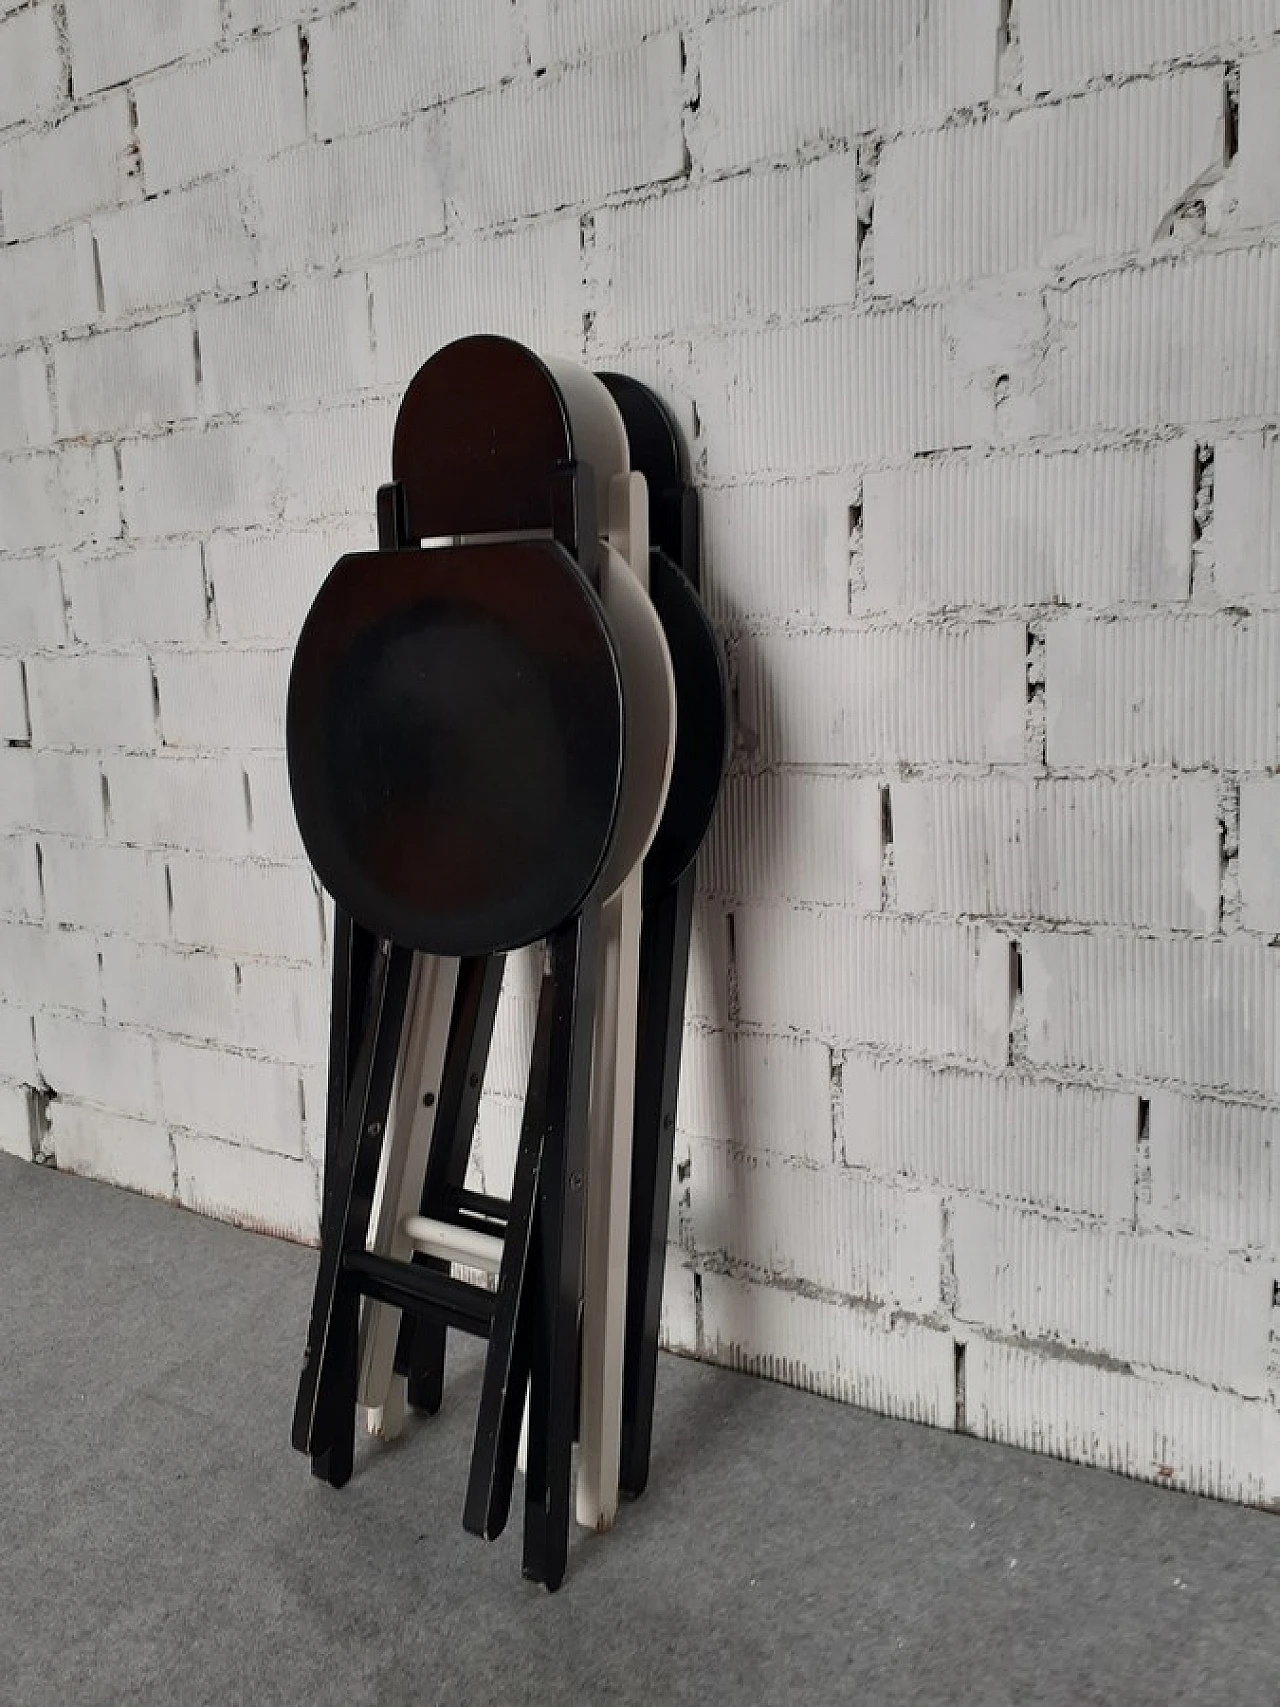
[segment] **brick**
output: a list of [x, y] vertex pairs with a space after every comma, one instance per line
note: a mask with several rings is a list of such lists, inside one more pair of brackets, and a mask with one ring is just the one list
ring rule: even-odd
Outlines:
[[1280, 847], [1280, 778], [1247, 778], [1241, 783], [1240, 806], [1240, 845], [1238, 869], [1245, 927], [1273, 936], [1280, 935], [1280, 872], [1277, 868], [1276, 850]]
[[832, 4], [830, 0], [796, 0], [749, 13], [713, 19], [703, 35], [701, 50], [700, 156], [708, 169], [729, 168], [757, 158], [790, 156], [805, 146], [838, 140], [875, 129], [895, 129], [938, 113], [984, 100], [996, 92], [1000, 15], [997, 0], [957, 0], [942, 9], [921, 0], [864, 0], [855, 5]]
[[53, 838], [42, 841], [44, 891], [49, 919], [104, 932], [118, 932], [156, 941], [169, 935], [164, 863], [158, 857], [140, 850], [101, 843], [82, 845]]
[[839, 620], [847, 615], [851, 569], [849, 512], [852, 483], [837, 476], [817, 479], [773, 480], [704, 489], [700, 494], [704, 602], [719, 627], [730, 627], [770, 618]]
[[0, 922], [0, 1000], [22, 1003], [35, 1010], [46, 1008], [66, 1008], [83, 1012], [98, 1013], [101, 1003], [98, 958], [94, 939], [86, 933], [62, 929], [48, 929], [39, 924]]
[[51, 4], [41, 4], [0, 21], [0, 128], [26, 120], [48, 119], [66, 99], [54, 11]]
[[508, 234], [482, 238], [465, 238], [368, 270], [374, 320], [376, 377], [401, 386], [432, 348], [475, 330], [476, 325], [523, 340], [536, 348], [574, 350], [581, 342], [583, 299], [577, 218], [546, 220]]
[[228, 26], [231, 33], [238, 33], [273, 29], [297, 19], [299, 15], [311, 12], [324, 4], [324, 0], [229, 0], [227, 11]]
[[288, 651], [224, 652], [174, 653], [157, 658], [155, 669], [159, 687], [160, 719], [165, 746], [216, 750], [220, 748], [267, 748], [283, 750], [285, 701], [291, 655]]
[[767, 1152], [829, 1165], [833, 1157], [831, 1058], [826, 1046], [804, 1040], [689, 1031], [683, 1047], [677, 1120], [681, 1132], [701, 1140], [717, 1140], [756, 1154]]
[[1182, 1096], [1172, 1092], [1155, 1091], [1150, 1106], [1151, 1201], [1148, 1212], [1153, 1225], [1192, 1234], [1220, 1248], [1260, 1250], [1280, 1256], [1280, 1111], [1224, 1101]]
[[25, 742], [30, 738], [31, 732], [23, 662], [18, 659], [0, 659], [0, 740]]
[[937, 1329], [900, 1320], [889, 1321], [843, 1305], [751, 1283], [739, 1278], [708, 1271], [701, 1276], [702, 1308], [706, 1323], [701, 1353], [713, 1362], [903, 1419], [938, 1426], [950, 1426], [954, 1416], [954, 1362], [951, 1336]]
[[274, 430], [266, 423], [250, 421], [219, 424], [203, 429], [187, 428], [159, 437], [124, 440], [121, 444], [125, 512], [134, 535], [202, 533], [217, 527], [259, 524], [272, 518], [278, 499], [280, 476]]
[[850, 1165], [934, 1185], [1119, 1220], [1132, 1215], [1134, 1155], [1138, 1129], [1138, 1097], [1010, 1075], [995, 1076], [847, 1055], [841, 1067], [844, 1160]]
[[124, 843], [150, 847], [173, 847], [213, 853], [242, 853], [247, 851], [248, 831], [246, 822], [244, 777], [239, 762], [228, 758], [166, 756], [155, 754], [144, 757], [112, 755], [103, 762], [112, 837]]
[[97, 759], [79, 755], [38, 752], [0, 747], [0, 827], [29, 829], [85, 837], [104, 833], [102, 777]]
[[1008, 1055], [1009, 961], [1007, 938], [983, 927], [859, 916], [844, 909], [801, 910], [748, 908], [735, 915], [735, 939], [742, 1019], [769, 1029], [796, 1029], [833, 1042], [876, 1043], [917, 1052], [1002, 1064]]
[[173, 1157], [168, 1133], [162, 1125], [121, 1117], [59, 1100], [51, 1104], [52, 1142], [59, 1170], [85, 1176], [170, 1201], [175, 1195]]
[[1270, 335], [1280, 286], [1280, 247], [1265, 246], [1199, 255], [1092, 277], [1049, 296], [1051, 350], [1040, 391], [1039, 412], [1041, 430], [1071, 432], [1103, 427], [1144, 427], [1273, 415], [1280, 410], [1280, 352]]
[[[1052, 106], [945, 129], [912, 133], [887, 143], [875, 171], [874, 266], [876, 290], [903, 295], [993, 274], [1059, 267], [1096, 257], [1147, 250], [1194, 183], [1225, 162], [1225, 98], [1221, 71], [1207, 68], [1100, 92]], [[1086, 159], [1099, 164], [1089, 171], [1072, 171], [1069, 163]]]
[[1086, 922], [1211, 931], [1218, 921], [1220, 865], [1216, 778], [1207, 775], [1174, 779], [1047, 781], [1000, 778], [895, 781], [891, 784], [897, 905], [902, 911]]
[[1271, 1278], [1263, 1269], [1203, 1255], [1160, 1236], [1072, 1225], [973, 1198], [957, 1198], [950, 1209], [960, 1317], [1000, 1331], [1071, 1346], [1214, 1383], [1251, 1397], [1265, 1391]]
[[124, 1115], [151, 1119], [158, 1113], [155, 1067], [150, 1040], [132, 1031], [113, 1026], [89, 1024], [69, 1016], [36, 1015], [36, 1043], [42, 1075], [55, 1096], [96, 1105]]
[[1156, 940], [1028, 933], [1022, 939], [1028, 1057], [1040, 1063], [1096, 1069], [1119, 1075], [1275, 1094], [1280, 1088], [1280, 959], [1256, 940], [1244, 938]]
[[[275, 1058], [312, 1069], [327, 1062], [329, 986], [326, 977], [315, 965], [295, 966], [247, 959], [239, 964], [238, 1004], [242, 1042]], [[322, 1088], [316, 1113], [323, 1119], [324, 1092]]]
[[969, 1339], [966, 1358], [966, 1428], [985, 1438], [1205, 1496], [1259, 1504], [1274, 1501], [1280, 1488], [1280, 1418], [1272, 1407], [1184, 1380], [1036, 1354], [1035, 1350]]
[[1025, 705], [1025, 628], [1008, 621], [955, 630], [939, 628], [856, 629], [754, 636], [740, 656], [741, 725], [757, 740], [764, 755], [778, 762], [879, 764], [890, 760], [923, 763], [1016, 762], [1023, 757]]
[[1262, 617], [1251, 620], [1163, 614], [1101, 623], [1068, 616], [1047, 623], [1045, 643], [1047, 754], [1049, 766], [1221, 765], [1233, 769], [1263, 769], [1280, 761], [1280, 618]]
[[57, 562], [49, 558], [0, 561], [0, 607], [5, 613], [4, 629], [0, 636], [0, 652], [12, 650], [20, 652], [55, 648], [65, 643], [66, 633], [62, 586]]
[[90, 645], [122, 646], [201, 639], [207, 631], [207, 615], [200, 547], [196, 542], [153, 548], [135, 547], [126, 554], [70, 560], [64, 565], [63, 578], [69, 601], [71, 627], [75, 638]]
[[1280, 439], [1270, 434], [1220, 440], [1216, 447], [1213, 532], [1215, 588], [1224, 598], [1246, 600], [1256, 595], [1273, 596], [1280, 594]]
[[863, 479], [865, 592], [855, 603], [873, 608], [944, 608], [966, 603], [995, 607], [1036, 603], [1097, 604], [1183, 599], [1189, 594], [1196, 471], [1193, 439], [1185, 436], [1159, 445], [945, 456], [867, 473]]
[[208, 59], [188, 62], [141, 80], [134, 86], [140, 143], [148, 192], [161, 191], [274, 152], [304, 139], [306, 129], [302, 69], [297, 33], [289, 29], [271, 35], [241, 41]]
[[1245, 57], [1240, 65], [1238, 153], [1233, 163], [1230, 183], [1231, 223], [1251, 228], [1280, 224], [1280, 187], [1276, 181], [1274, 163], [1280, 148], [1280, 47], [1272, 46], [1270, 51]]
[[864, 910], [878, 911], [881, 897], [881, 802], [879, 785], [866, 780], [792, 773], [728, 777], [699, 867], [702, 886], [735, 899], [779, 898], [851, 905]]
[[283, 757], [252, 755], [245, 758], [243, 763], [249, 819], [249, 840], [251, 852], [259, 858], [286, 861], [306, 861], [306, 856], [298, 832], [290, 794], [286, 762]]
[[686, 1021], [722, 1030], [729, 1022], [730, 936], [730, 915], [723, 903], [703, 896], [695, 897], [685, 1011]]
[[690, 1356], [697, 1355], [698, 1340], [697, 1321], [697, 1305], [694, 1270], [683, 1260], [683, 1253], [669, 1245], [666, 1250], [658, 1342], [662, 1349]]
[[66, 436], [79, 436], [165, 423], [194, 415], [196, 411], [196, 385], [191, 323], [186, 316], [176, 316], [124, 331], [105, 332], [59, 344], [54, 353], [54, 371], [60, 429]]
[[375, 509], [374, 494], [388, 476], [395, 408], [389, 401], [368, 398], [347, 406], [334, 406], [318, 411], [305, 407], [282, 418], [283, 510], [287, 521], [310, 521], [321, 518], [341, 518], [348, 537], [361, 538], [363, 549], [373, 549], [372, 515]]
[[26, 1161], [32, 1160], [37, 1142], [35, 1126], [36, 1116], [31, 1092], [27, 1088], [0, 1084], [0, 1152], [12, 1154]]
[[351, 521], [303, 531], [242, 533], [211, 536], [205, 547], [205, 561], [216, 607], [219, 633], [228, 641], [293, 643], [318, 590], [338, 558], [348, 551], [374, 549], [369, 524]]
[[283, 1155], [301, 1157], [302, 1150], [300, 1083], [297, 1070], [274, 1062], [176, 1041], [162, 1040], [157, 1044], [157, 1061], [164, 1116], [174, 1125]]
[[109, 1021], [181, 1036], [224, 1039], [235, 1037], [237, 1029], [234, 963], [202, 951], [183, 951], [112, 936], [102, 940], [102, 979], [105, 1011]]
[[535, 69], [566, 62], [684, 24], [701, 22], [706, 0], [618, 0], [604, 8], [588, 0], [529, 0], [526, 10], [530, 58]]
[[931, 1192], [898, 1190], [838, 1169], [809, 1166], [762, 1153], [751, 1155], [719, 1144], [699, 1141], [691, 1144], [691, 1190], [694, 1240], [699, 1254], [723, 1255], [775, 1280], [805, 1282], [846, 1296], [884, 1301], [927, 1313], [940, 1302], [941, 1199]]
[[127, 98], [122, 90], [73, 111], [52, 128], [18, 132], [0, 146], [0, 200], [3, 204], [7, 241], [43, 234], [102, 207], [115, 205], [139, 194]]
[[309, 267], [329, 268], [412, 244], [443, 232], [445, 223], [436, 121], [424, 116], [357, 136], [291, 149], [254, 169], [251, 180], [264, 278]]
[[95, 216], [93, 228], [106, 313], [115, 316], [178, 303], [205, 292], [233, 290], [257, 276], [257, 253], [241, 207], [238, 179], [229, 175], [163, 194], [151, 194], [145, 201]]
[[314, 1244], [318, 1237], [319, 1211], [316, 1174], [308, 1163], [181, 1131], [173, 1133], [179, 1199], [187, 1208], [255, 1230]]
[[44, 910], [35, 837], [28, 835], [0, 835], [0, 916], [32, 921], [42, 917]]
[[1263, 36], [1280, 27], [1280, 4], [1275, 0], [1020, 0], [1019, 28], [1023, 60], [1023, 87], [1031, 94], [1107, 75], [1130, 74], [1210, 50], [1220, 54], [1229, 42]]
[[711, 478], [726, 479], [767, 472], [807, 475], [878, 458], [944, 448], [972, 441], [973, 406], [942, 308], [912, 307], [879, 310], [701, 340], [696, 352], [694, 382]]
[[0, 459], [0, 550], [22, 552], [62, 546], [74, 547], [115, 538], [120, 534], [120, 512], [114, 460], [110, 445], [92, 447], [72, 444], [50, 451]]
[[98, 312], [91, 233], [87, 223], [68, 230], [23, 242], [10, 241], [0, 246], [0, 293], [5, 303], [5, 316], [0, 328], [0, 343], [14, 343], [92, 322]]
[[52, 413], [49, 395], [44, 352], [39, 348], [31, 348], [13, 355], [0, 357], [0, 452], [47, 446], [53, 437]]
[[94, 0], [69, 0], [66, 8], [73, 77], [77, 95], [100, 89], [214, 45], [220, 36], [221, 22], [218, 0], [194, 0], [177, 8], [163, 0], [135, 0], [125, 12], [107, 11]]
[[0, 1078], [34, 1084], [37, 1077], [32, 1018], [23, 1008], [0, 1003]]
[[[527, 994], [512, 988], [513, 981], [504, 967], [504, 981], [496, 1018], [494, 1034], [485, 1071], [484, 1088], [495, 1095], [523, 1098], [528, 1082], [537, 1005], [537, 994]], [[691, 1058], [690, 1051], [694, 1046], [692, 1033], [686, 1033], [682, 1060], [686, 1068]]]
[[594, 238], [588, 253], [590, 296], [597, 338], [619, 344], [771, 315], [793, 315], [851, 299], [857, 270], [856, 161], [852, 155], [834, 155], [788, 173], [749, 174], [700, 184], [623, 206], [601, 208], [593, 217]]
[[214, 414], [302, 399], [309, 401], [358, 388], [369, 381], [372, 356], [369, 347], [367, 297], [363, 278], [353, 273], [287, 288], [267, 290], [230, 302], [204, 301], [197, 310], [204, 405]]
[[81, 655], [72, 657], [43, 657], [30, 660], [26, 669], [34, 740], [40, 745], [89, 749], [129, 748], [138, 749], [154, 746], [156, 739], [151, 670], [145, 658]]
[[175, 854], [168, 861], [172, 893], [173, 935], [178, 942], [282, 959], [317, 960], [321, 949], [319, 909], [311, 876], [307, 867], [268, 865], [255, 861], [213, 859]]
[[[681, 59], [679, 38], [672, 33], [595, 58], [589, 65], [551, 73], [542, 79], [513, 81], [494, 91], [468, 97], [447, 110], [447, 202], [463, 226], [474, 228], [598, 199], [606, 195], [681, 176], [687, 169], [681, 122]], [[583, 147], [583, 136], [591, 136], [591, 147]]]
[[318, 136], [327, 136], [360, 129], [428, 107], [469, 90], [482, 88], [514, 75], [524, 64], [518, 22], [506, 0], [444, 0], [427, 11], [399, 0], [366, 0], [360, 7], [318, 20], [310, 27], [309, 83], [311, 126]]

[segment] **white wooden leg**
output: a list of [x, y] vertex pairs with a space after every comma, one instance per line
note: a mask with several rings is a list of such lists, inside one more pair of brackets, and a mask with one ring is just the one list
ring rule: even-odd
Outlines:
[[613, 1525], [618, 1503], [630, 1184], [636, 1041], [641, 874], [637, 867], [603, 910], [597, 1028], [595, 1033], [589, 1123], [590, 1151], [586, 1224], [579, 1466], [576, 1499], [577, 1522], [584, 1527], [603, 1531]]
[[[395, 1259], [409, 1260], [415, 1247], [403, 1228], [407, 1218], [417, 1215], [431, 1142], [458, 973], [458, 961], [419, 954], [415, 959], [414, 977], [389, 1130], [384, 1141], [382, 1163], [369, 1240], [369, 1249]], [[370, 1428], [389, 1437], [404, 1418], [404, 1392], [392, 1390], [403, 1383], [393, 1374], [401, 1311], [368, 1298], [361, 1309], [359, 1402], [370, 1410]]]

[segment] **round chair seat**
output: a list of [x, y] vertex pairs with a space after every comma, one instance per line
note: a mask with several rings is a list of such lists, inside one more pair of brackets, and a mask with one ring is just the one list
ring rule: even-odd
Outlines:
[[623, 717], [619, 662], [599, 600], [567, 553], [550, 540], [346, 555], [332, 570], [306, 619], [294, 655], [286, 716], [290, 782], [302, 840], [323, 885], [362, 925], [409, 947], [454, 957], [503, 952], [549, 935], [579, 909], [600, 878], [614, 834], [623, 782]]

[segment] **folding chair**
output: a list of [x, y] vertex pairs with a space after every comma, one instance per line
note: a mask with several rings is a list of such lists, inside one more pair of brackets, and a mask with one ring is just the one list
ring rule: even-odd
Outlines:
[[[320, 1263], [293, 1436], [321, 1477], [340, 1487], [352, 1474], [362, 1298], [399, 1310], [419, 1324], [409, 1347], [412, 1398], [437, 1403], [441, 1334], [451, 1325], [489, 1338], [464, 1522], [492, 1537], [509, 1512], [522, 1404], [530, 1398], [524, 1558], [525, 1573], [554, 1588], [564, 1573], [576, 1398], [593, 1049], [598, 1108], [590, 1150], [600, 1181], [603, 1321], [624, 1320], [620, 1288], [607, 1282], [625, 1225], [629, 1164], [619, 1169], [609, 1140], [634, 1020], [620, 1010], [595, 1020], [603, 910], [614, 956], [638, 952], [638, 862], [653, 835], [670, 774], [674, 691], [662, 630], [624, 558], [599, 544], [595, 478], [578, 440], [608, 469], [609, 531], [643, 558], [643, 483], [624, 478], [626, 444], [606, 394], [499, 338], [452, 344], [421, 369], [405, 396], [393, 440], [393, 484], [379, 493], [380, 551], [342, 558], [318, 596], [297, 643], [286, 718], [291, 783], [302, 839], [336, 906], [328, 1134]], [[511, 1202], [473, 1198], [462, 1189], [458, 1165], [497, 955], [544, 938], [549, 945]], [[369, 1238], [398, 1058], [397, 1126], [407, 1135], [381, 1183], [390, 1218]], [[497, 1293], [453, 1277], [442, 1265], [471, 1259], [497, 1270]], [[428, 1215], [395, 1215], [413, 1170], [424, 1172]], [[372, 1323], [363, 1359], [386, 1362], [391, 1333]], [[413, 985], [414, 1025], [400, 1047]], [[607, 462], [610, 431], [624, 469]]]

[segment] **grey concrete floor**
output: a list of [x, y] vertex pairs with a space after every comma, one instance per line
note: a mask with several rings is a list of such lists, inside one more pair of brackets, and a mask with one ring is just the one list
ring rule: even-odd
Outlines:
[[351, 1485], [339, 1494], [315, 1481], [287, 1443], [293, 1391], [314, 1270], [314, 1253], [0, 1156], [0, 1702], [6, 1707], [275, 1704], [662, 1703], [801, 1703], [1270, 1704], [1280, 1702], [1280, 1520], [877, 1417], [672, 1357], [662, 1360], [653, 1482], [609, 1537], [576, 1536], [565, 1586], [552, 1598], [520, 1579], [518, 1525], [490, 1547], [463, 1532], [460, 1514], [480, 1368], [479, 1348], [463, 1343], [441, 1416], [414, 1423], [395, 1447], [364, 1446]]

